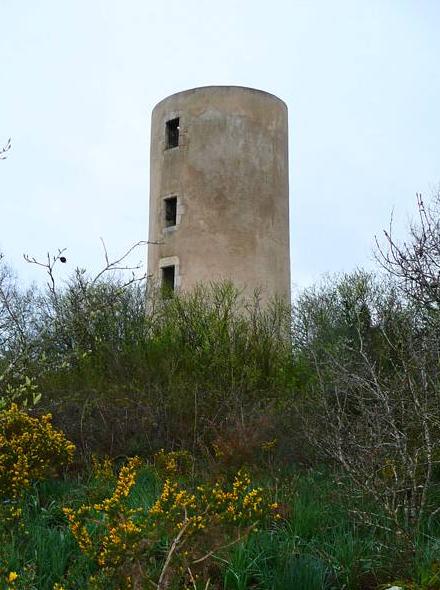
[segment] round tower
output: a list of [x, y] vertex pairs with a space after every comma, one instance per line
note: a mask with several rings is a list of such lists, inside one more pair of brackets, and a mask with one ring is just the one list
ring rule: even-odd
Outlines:
[[270, 93], [248, 88], [229, 86], [212, 86], [192, 89], [175, 94], [158, 103], [152, 112], [151, 141], [149, 240], [148, 275], [169, 292], [175, 289], [190, 290], [200, 282], [230, 280], [241, 288], [262, 290], [264, 300], [275, 294], [290, 302], [288, 151], [288, 117], [286, 104]]

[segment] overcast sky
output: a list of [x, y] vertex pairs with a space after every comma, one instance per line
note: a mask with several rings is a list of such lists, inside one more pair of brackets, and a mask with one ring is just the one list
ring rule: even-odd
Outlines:
[[150, 113], [155, 103], [172, 93], [196, 86], [234, 84], [267, 90], [283, 99], [289, 107], [292, 280], [297, 287], [309, 284], [325, 273], [372, 265], [373, 238], [387, 225], [393, 208], [400, 228], [415, 211], [415, 192], [428, 196], [440, 183], [440, 0], [431, 0], [158, 0], [0, 0], [0, 145], [13, 138], [8, 160], [0, 161], [0, 249], [22, 277], [29, 281], [39, 276], [20, 259], [23, 251], [38, 257], [58, 248], [67, 248], [68, 271], [78, 266], [94, 269], [100, 265], [100, 236], [115, 255], [137, 240], [147, 239]]

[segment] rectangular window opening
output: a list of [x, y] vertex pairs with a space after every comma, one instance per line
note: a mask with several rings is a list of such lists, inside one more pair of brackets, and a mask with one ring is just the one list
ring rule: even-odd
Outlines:
[[162, 279], [161, 286], [162, 294], [164, 298], [170, 298], [173, 296], [175, 288], [175, 266], [173, 265], [171, 266], [167, 266], [162, 268]]
[[165, 203], [165, 227], [171, 227], [176, 225], [177, 217], [177, 197], [175, 196], [164, 199]]
[[178, 147], [179, 143], [179, 134], [180, 128], [179, 124], [180, 118], [176, 118], [170, 120], [166, 122], [166, 148], [168, 149]]

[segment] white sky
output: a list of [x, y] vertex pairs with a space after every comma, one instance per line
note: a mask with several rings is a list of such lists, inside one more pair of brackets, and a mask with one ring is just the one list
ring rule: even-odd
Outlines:
[[101, 265], [100, 235], [115, 255], [137, 240], [148, 239], [149, 117], [154, 104], [172, 92], [210, 84], [234, 84], [258, 88], [274, 93], [289, 105], [292, 275], [294, 285], [308, 285], [324, 273], [371, 265], [374, 236], [387, 226], [393, 206], [401, 228], [415, 211], [415, 191], [428, 196], [440, 182], [440, 0], [223, 0], [219, 2], [197, 0], [0, 0], [0, 146], [11, 136], [13, 145], [7, 160], [0, 162], [0, 249], [26, 281], [40, 276], [21, 260], [23, 251], [42, 258], [48, 250], [67, 247], [67, 272], [78, 266], [94, 269]]

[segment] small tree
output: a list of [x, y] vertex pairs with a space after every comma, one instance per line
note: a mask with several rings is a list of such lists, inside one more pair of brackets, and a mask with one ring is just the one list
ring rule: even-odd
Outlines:
[[351, 486], [362, 496], [374, 500], [380, 513], [385, 513], [385, 520], [371, 511], [356, 513], [365, 522], [384, 527], [397, 533], [412, 544], [426, 516], [437, 513], [437, 504], [431, 502], [430, 494], [433, 484], [433, 470], [439, 451], [440, 403], [440, 369], [438, 359], [440, 347], [440, 333], [435, 328], [421, 324], [417, 308], [398, 296], [394, 286], [380, 285], [372, 277], [356, 274], [313, 295], [309, 294], [297, 305], [296, 318], [302, 339], [297, 353], [310, 368], [303, 411], [303, 421], [307, 438], [320, 455], [340, 465], [348, 477]]

